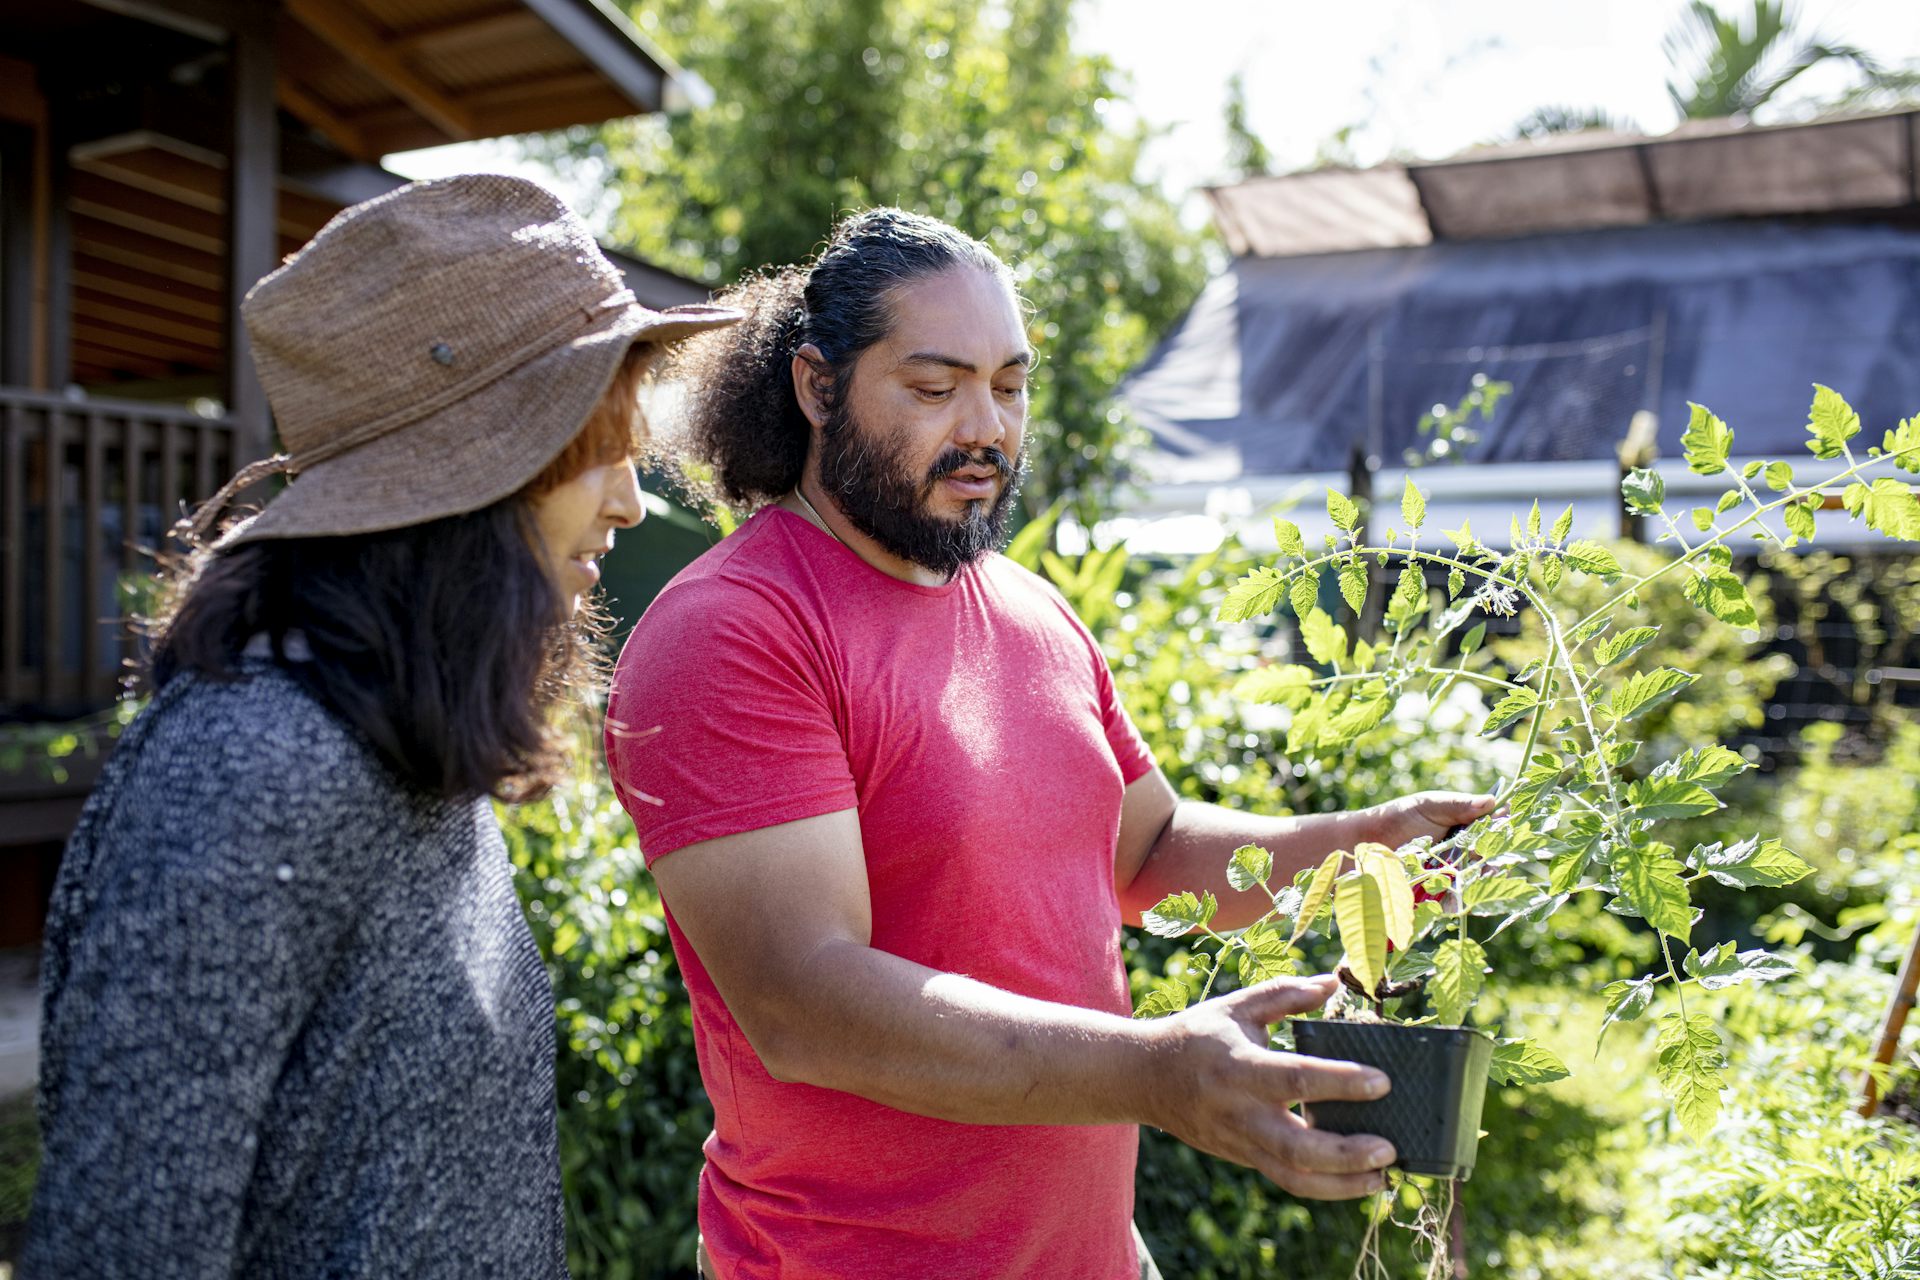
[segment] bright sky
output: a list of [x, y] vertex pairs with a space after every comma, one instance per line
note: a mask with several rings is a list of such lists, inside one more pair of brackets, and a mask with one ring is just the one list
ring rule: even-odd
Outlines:
[[[1361, 164], [1374, 163], [1400, 151], [1436, 159], [1499, 136], [1538, 105], [1597, 106], [1657, 133], [1676, 123], [1665, 93], [1663, 38], [1685, 6], [1682, 0], [1356, 0], [1327, 4], [1287, 0], [1084, 0], [1078, 46], [1106, 53], [1133, 77], [1133, 104], [1145, 120], [1170, 131], [1150, 154], [1150, 164], [1175, 194], [1224, 175], [1226, 148], [1222, 118], [1228, 79], [1237, 71], [1245, 75], [1250, 120], [1282, 171], [1312, 162], [1319, 143], [1347, 125], [1358, 125], [1351, 143]], [[1802, 0], [1803, 30], [1829, 42], [1857, 45], [1886, 64], [1920, 58], [1920, 0]], [[1844, 70], [1815, 67], [1795, 83], [1813, 94], [1849, 82]], [[1720, 0], [1723, 11], [1744, 7], [1739, 0]]]
[[[1540, 105], [1597, 106], [1658, 133], [1676, 122], [1664, 89], [1667, 66], [1661, 46], [1686, 0], [1341, 0], [1328, 4], [1278, 0], [1081, 0], [1078, 47], [1106, 53], [1133, 79], [1133, 110], [1167, 134], [1149, 152], [1148, 167], [1177, 198], [1226, 175], [1226, 146], [1222, 119], [1228, 78], [1244, 73], [1251, 121], [1283, 171], [1312, 162], [1319, 144], [1347, 125], [1357, 126], [1350, 145], [1363, 165], [1403, 152], [1436, 159], [1499, 136]], [[1857, 45], [1887, 64], [1920, 58], [1920, 0], [1802, 0], [1803, 30], [1831, 42]], [[547, 176], [519, 160], [511, 144], [493, 141], [390, 156], [389, 167], [411, 178], [479, 169]], [[1795, 82], [1810, 94], [1832, 91], [1849, 80], [1844, 68], [1822, 66]], [[564, 193], [591, 216], [594, 192]], [[1741, 0], [1720, 0], [1723, 8], [1744, 7]]]

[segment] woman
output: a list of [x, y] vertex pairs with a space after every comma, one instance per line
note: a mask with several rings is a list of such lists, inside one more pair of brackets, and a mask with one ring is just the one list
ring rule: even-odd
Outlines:
[[[561, 1276], [566, 1272], [553, 1088], [553, 1001], [488, 800], [537, 796], [563, 763], [551, 709], [592, 670], [583, 608], [615, 531], [643, 518], [633, 465], [637, 385], [659, 345], [738, 318], [717, 307], [655, 313], [637, 305], [582, 223], [542, 188], [513, 178], [465, 177], [415, 184], [347, 211], [248, 295], [243, 315], [288, 454], [242, 472], [204, 512], [153, 627], [148, 707], [126, 732], [67, 849], [48, 922], [43, 978], [42, 1167], [22, 1262], [23, 1277]], [[262, 512], [205, 541], [227, 495], [270, 469], [298, 475]]]

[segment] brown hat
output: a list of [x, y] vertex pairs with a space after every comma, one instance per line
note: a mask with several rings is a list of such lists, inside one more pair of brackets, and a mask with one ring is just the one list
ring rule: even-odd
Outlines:
[[219, 543], [223, 548], [268, 538], [346, 535], [387, 530], [476, 510], [513, 494], [538, 475], [578, 433], [635, 341], [668, 342], [740, 320], [741, 312], [715, 306], [687, 306], [656, 312], [638, 304], [583, 222], [549, 191], [522, 178], [472, 174], [414, 183], [341, 212], [307, 245], [249, 291], [241, 311], [285, 453], [241, 470], [196, 522], [203, 532], [232, 492], [276, 470], [298, 475], [259, 515], [235, 526]]

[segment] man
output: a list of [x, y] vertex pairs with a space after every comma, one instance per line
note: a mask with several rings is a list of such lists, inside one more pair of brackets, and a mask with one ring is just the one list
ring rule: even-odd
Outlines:
[[1297, 1100], [1378, 1098], [1390, 1083], [1373, 1069], [1270, 1052], [1268, 1024], [1327, 1000], [1333, 979], [1272, 981], [1153, 1023], [1130, 1020], [1119, 928], [1174, 889], [1212, 889], [1226, 928], [1247, 924], [1269, 904], [1225, 883], [1230, 851], [1251, 840], [1271, 848], [1282, 876], [1364, 838], [1396, 844], [1484, 813], [1484, 800], [1431, 794], [1352, 814], [1270, 820], [1178, 800], [1120, 706], [1099, 649], [1055, 591], [993, 552], [1024, 460], [1026, 385], [1033, 358], [1008, 272], [986, 247], [937, 221], [882, 208], [846, 218], [813, 264], [748, 281], [725, 300], [750, 314], [734, 339], [692, 347], [678, 372], [691, 397], [684, 459], [729, 503], [761, 509], [669, 585], [637, 627], [620, 660], [609, 711], [609, 760], [660, 888], [694, 1007], [697, 1047], [716, 1118], [699, 1200], [707, 1273], [731, 1280], [1046, 1276], [1112, 1280], [1155, 1274], [1130, 1226], [1139, 1123], [1262, 1171], [1296, 1195], [1339, 1199], [1375, 1190], [1395, 1153], [1382, 1139], [1316, 1133], [1288, 1110]]

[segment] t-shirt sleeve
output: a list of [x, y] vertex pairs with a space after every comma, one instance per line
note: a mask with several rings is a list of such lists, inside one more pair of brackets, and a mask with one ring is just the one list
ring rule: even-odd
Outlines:
[[1129, 785], [1155, 768], [1156, 762], [1150, 749], [1119, 698], [1109, 666], [1090, 634], [1086, 637], [1092, 650], [1103, 727], [1107, 740], [1121, 771], [1124, 782]]
[[690, 844], [856, 807], [859, 799], [842, 736], [831, 673], [815, 638], [784, 607], [751, 589], [719, 578], [678, 584], [658, 598], [635, 629], [618, 660], [609, 701], [606, 747], [610, 774], [633, 822], [647, 863]]

